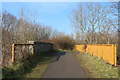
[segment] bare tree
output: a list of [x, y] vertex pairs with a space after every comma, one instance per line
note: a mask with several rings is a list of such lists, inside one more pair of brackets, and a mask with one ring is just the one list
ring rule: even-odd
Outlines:
[[[53, 35], [53, 29], [49, 26], [48, 26], [36, 23], [36, 16], [34, 20], [34, 18], [28, 18], [30, 17], [29, 15], [29, 11], [26, 15], [26, 11], [25, 13], [24, 10], [21, 10], [21, 13], [19, 18], [17, 18], [13, 15], [7, 12], [3, 12], [2, 15], [2, 25], [0, 25], [2, 28], [2, 44], [3, 42], [2, 46], [3, 48], [2, 50], [4, 51], [2, 51], [4, 55], [3, 56], [4, 60], [3, 58], [5, 64], [7, 64], [9, 62], [11, 55], [10, 56], [11, 50], [11, 45], [14, 43], [25, 43], [32, 40], [33, 41], [39, 41], [43, 40], [41, 41], [51, 40], [49, 39], [53, 37], [50, 37], [55, 35]], [[17, 52], [21, 54], [23, 52]], [[54, 34], [58, 34], [56, 33], [54, 33]], [[28, 19], [33, 19], [31, 20]]]
[[[80, 4], [78, 8], [79, 9], [74, 10], [71, 16], [70, 17], [70, 21], [71, 19], [72, 26], [74, 29], [76, 33], [80, 33], [80, 39], [81, 37], [83, 41], [84, 40], [86, 43], [91, 44], [99, 43], [99, 40], [101, 40], [101, 37], [97, 37], [97, 36], [101, 36], [105, 38], [107, 40], [104, 42], [109, 43], [110, 43], [110, 37], [108, 37], [112, 34], [110, 34], [112, 30], [113, 28], [114, 30], [112, 18], [110, 17], [111, 15], [111, 11], [109, 6], [102, 5], [99, 3], [82, 3], [84, 4]], [[100, 35], [102, 34], [107, 34], [105, 35]]]

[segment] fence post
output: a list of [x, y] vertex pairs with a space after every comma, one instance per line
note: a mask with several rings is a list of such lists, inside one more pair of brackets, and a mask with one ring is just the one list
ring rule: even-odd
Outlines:
[[15, 57], [15, 53], [14, 52], [15, 48], [15, 44], [12, 44], [12, 63], [14, 63]]
[[114, 57], [115, 61], [115, 67], [117, 64], [117, 56], [116, 47], [116, 43], [114, 46], [114, 50], [115, 56], [114, 54], [115, 59]]
[[114, 64], [113, 62], [114, 66], [116, 66], [116, 45], [114, 44], [112, 44], [112, 50], [113, 60]]
[[32, 47], [32, 55], [34, 55], [34, 44]]

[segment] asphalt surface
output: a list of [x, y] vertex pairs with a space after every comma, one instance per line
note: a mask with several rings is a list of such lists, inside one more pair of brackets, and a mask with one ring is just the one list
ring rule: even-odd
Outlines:
[[57, 54], [56, 52], [56, 57], [53, 58], [55, 59], [53, 59], [44, 73], [43, 78], [88, 78], [85, 72], [81, 66], [80, 65], [76, 58], [72, 53], [68, 53], [62, 52], [63, 53], [58, 52]]

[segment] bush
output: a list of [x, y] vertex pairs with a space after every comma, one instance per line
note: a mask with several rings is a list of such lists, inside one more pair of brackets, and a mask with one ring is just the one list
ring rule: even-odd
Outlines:
[[69, 50], [74, 48], [75, 42], [73, 38], [71, 36], [67, 35], [59, 35], [59, 36], [55, 38], [52, 40], [54, 44], [55, 48], [60, 49], [62, 49]]

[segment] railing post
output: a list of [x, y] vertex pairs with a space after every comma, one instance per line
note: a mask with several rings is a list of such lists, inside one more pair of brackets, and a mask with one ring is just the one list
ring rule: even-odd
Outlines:
[[114, 44], [112, 44], [112, 54], [113, 60], [113, 64], [115, 67], [117, 62], [116, 53], [116, 45]]
[[34, 55], [34, 45], [32, 45], [32, 55]]
[[115, 56], [114, 54], [115, 62], [115, 67], [117, 64], [117, 53], [116, 49], [117, 51], [116, 47], [116, 43], [114, 46], [114, 50]]
[[15, 51], [14, 53], [15, 48], [15, 44], [12, 44], [12, 63], [14, 63], [15, 57]]

